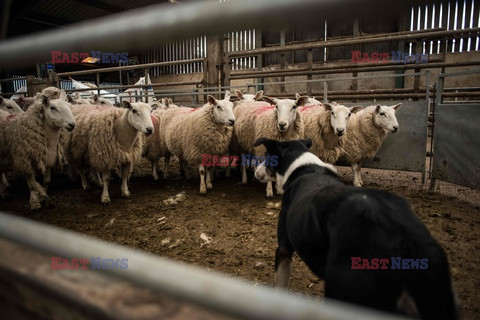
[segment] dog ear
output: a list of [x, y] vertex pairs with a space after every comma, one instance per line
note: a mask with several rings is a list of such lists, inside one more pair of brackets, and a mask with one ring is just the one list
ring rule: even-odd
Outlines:
[[255, 142], [254, 147], [258, 147], [258, 146], [263, 144], [266, 148], [268, 153], [271, 154], [276, 154], [277, 152], [277, 142], [276, 140], [272, 140], [267, 138], [261, 137]]
[[311, 148], [312, 144], [312, 139], [310, 138], [306, 138], [308, 139], [300, 139], [299, 141], [303, 144], [309, 149]]

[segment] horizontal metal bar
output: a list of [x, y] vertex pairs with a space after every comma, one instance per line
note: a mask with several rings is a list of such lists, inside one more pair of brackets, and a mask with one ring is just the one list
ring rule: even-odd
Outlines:
[[326, 299], [323, 303], [315, 299], [288, 294], [284, 291], [260, 286], [253, 287], [252, 284], [184, 264], [173, 262], [167, 259], [99, 240], [20, 217], [6, 214], [0, 212], [0, 237], [41, 250], [48, 253], [67, 258], [82, 258], [91, 259], [91, 257], [115, 258], [128, 258], [128, 269], [102, 270], [116, 276], [166, 294], [235, 316], [246, 319], [275, 319], [279, 320], [308, 319], [355, 319], [359, 320], [404, 319], [400, 317], [358, 307]]
[[[391, 1], [387, 6], [383, 0], [344, 0], [340, 1], [328, 0], [245, 0], [220, 3], [216, 1], [192, 1], [176, 7], [165, 3], [137, 9], [68, 26], [62, 29], [57, 29], [0, 42], [0, 67], [7, 68], [30, 64], [39, 61], [48, 61], [52, 50], [59, 50], [65, 52], [88, 52], [94, 50], [110, 52], [122, 52], [131, 48], [138, 50], [152, 47], [156, 44], [176, 39], [209, 34], [222, 34], [229, 31], [280, 26], [286, 21], [292, 24], [306, 22], [315, 22], [335, 16], [337, 21], [350, 21], [355, 17], [361, 18], [374, 17], [379, 15], [392, 17], [402, 10], [407, 10], [412, 3], [428, 3], [432, 1]], [[345, 8], [355, 8], [355, 10], [345, 10]], [[265, 13], [259, 19], [261, 13]]]
[[99, 73], [113, 72], [125, 70], [146, 69], [157, 67], [174, 65], [183, 64], [196, 63], [201, 62], [205, 59], [201, 58], [196, 58], [198, 59], [193, 59], [172, 61], [152, 63], [135, 65], [121, 66], [117, 67], [101, 68], [89, 70], [76, 71], [59, 73], [57, 75], [60, 77], [70, 76], [77, 75], [94, 74]]
[[26, 80], [26, 77], [20, 77], [16, 78], [12, 78], [0, 79], [0, 82], [8, 82], [18, 80]]
[[456, 36], [465, 35], [478, 36], [480, 32], [480, 27], [471, 28], [456, 30], [435, 31], [422, 33], [390, 34], [376, 36], [360, 37], [322, 41], [318, 41], [310, 43], [302, 44], [268, 47], [242, 51], [238, 51], [226, 53], [227, 59], [252, 56], [263, 54], [301, 50], [352, 45], [357, 45], [373, 43], [397, 41], [410, 41], [420, 39], [435, 39], [450, 36]]
[[456, 72], [442, 73], [437, 76], [440, 78], [444, 78], [449, 77], [466, 75], [475, 74], [480, 74], [480, 69], [473, 69], [475, 70], [470, 70], [460, 71]]
[[22, 92], [1, 92], [0, 90], [0, 94], [3, 95], [7, 95], [22, 94], [27, 94], [27, 92], [26, 91]]
[[259, 71], [248, 74], [243, 74], [239, 76], [232, 72], [230, 78], [230, 80], [256, 78], [277, 77], [286, 76], [307, 75], [330, 74], [351, 73], [355, 72], [359, 73], [363, 72], [380, 71], [392, 71], [397, 70], [418, 69], [433, 68], [452, 67], [469, 66], [480, 65], [480, 61], [462, 61], [460, 62], [449, 62], [427, 63], [396, 65], [390, 65], [379, 64], [378, 67], [364, 67], [357, 65], [351, 65], [343, 69], [336, 68], [332, 69], [328, 67], [318, 67], [311, 70], [313, 71], [296, 71], [295, 69], [291, 70], [285, 70], [281, 73], [270, 74], [268, 71]]
[[167, 86], [173, 86], [192, 85], [199, 84], [202, 82], [196, 81], [188, 81], [186, 82], [177, 82], [163, 83], [149, 84], [133, 85], [113, 86], [109, 86], [94, 88], [69, 89], [65, 89], [65, 91], [70, 92], [94, 91], [103, 90], [121, 89], [138, 88], [158, 87]]

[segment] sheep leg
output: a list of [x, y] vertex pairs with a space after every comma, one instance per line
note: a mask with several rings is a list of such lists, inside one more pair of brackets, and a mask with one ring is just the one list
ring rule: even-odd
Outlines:
[[273, 190], [272, 181], [268, 181], [270, 182], [267, 182], [266, 194], [267, 198], [271, 199], [272, 197], [273, 199]]
[[248, 181], [247, 176], [247, 166], [243, 165], [245, 166], [242, 166], [242, 180], [241, 184], [246, 185]]
[[358, 165], [358, 178], [362, 186], [364, 185], [364, 184], [361, 174], [361, 170], [362, 162], [359, 162]]
[[207, 189], [211, 189], [213, 188], [212, 181], [213, 179], [212, 174], [212, 167], [208, 167], [206, 170], [206, 187]]
[[158, 181], [159, 177], [158, 175], [157, 168], [158, 162], [154, 160], [155, 161], [151, 161], [152, 169], [152, 174], [154, 181]]
[[51, 168], [49, 167], [45, 169], [47, 170], [46, 171], [44, 175], [43, 186], [45, 190], [47, 190], [49, 185], [51, 181]]
[[0, 198], [5, 199], [9, 196], [7, 189], [8, 185], [5, 183], [6, 179], [5, 180], [3, 179], [4, 175], [2, 173], [2, 179], [0, 181]]
[[35, 185], [39, 183], [37, 183], [33, 174], [32, 174], [27, 177], [26, 178], [27, 184], [29, 188], [30, 192], [30, 198], [29, 203], [31, 211], [32, 210], [36, 210], [41, 209], [41, 204], [39, 198], [38, 191], [38, 187]]
[[95, 172], [93, 174], [94, 180], [96, 185], [100, 187], [103, 187], [103, 182], [101, 177], [99, 171], [95, 170]]
[[361, 180], [361, 169], [358, 163], [353, 163], [351, 164], [353, 175], [353, 182], [354, 186], [359, 187], [363, 186], [362, 185]]
[[10, 185], [5, 175], [6, 174], [2, 174], [2, 182], [5, 186], [7, 189]]
[[189, 180], [192, 178], [190, 174], [187, 162], [184, 160], [182, 160], [182, 165], [184, 174], [186, 179]]
[[200, 194], [202, 195], [206, 194], [205, 176], [206, 172], [205, 168], [204, 166], [200, 164], [199, 166], [200, 184]]
[[82, 170], [80, 170], [79, 173], [81, 179], [82, 185], [83, 190], [85, 191], [89, 188], [89, 184], [87, 179], [85, 175], [85, 172]]
[[109, 188], [110, 174], [109, 170], [104, 172], [102, 172], [103, 186], [103, 191], [101, 197], [101, 203], [106, 205], [110, 204], [110, 200], [108, 188]]
[[[229, 159], [225, 174], [226, 179], [227, 178], [231, 177], [231, 163]], [[229, 158], [230, 160], [230, 157]]]
[[166, 179], [168, 178], [168, 168], [170, 160], [170, 155], [168, 154], [166, 155], [165, 155], [164, 159], [164, 163], [163, 178]]
[[122, 197], [125, 198], [130, 198], [131, 196], [130, 192], [129, 191], [127, 181], [128, 183], [129, 170], [129, 166], [122, 166], [121, 173], [121, 189]]
[[207, 168], [207, 190], [208, 188], [208, 180], [210, 180], [210, 182], [214, 181], [215, 177], [219, 176], [218, 175], [218, 169], [215, 165], [214, 167], [211, 167]]

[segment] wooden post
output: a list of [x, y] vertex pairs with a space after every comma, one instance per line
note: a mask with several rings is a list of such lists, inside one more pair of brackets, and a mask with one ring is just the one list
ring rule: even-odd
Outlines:
[[[280, 32], [280, 46], [285, 46], [286, 40], [285, 28], [283, 28]], [[280, 55], [280, 67], [281, 69], [285, 69], [285, 52], [281, 52]], [[280, 89], [283, 94], [286, 91], [285, 86], [285, 84], [281, 84], [281, 85]], [[280, 81], [283, 82], [285, 81], [285, 77], [281, 77]]]
[[[308, 69], [311, 71], [313, 66], [313, 50], [311, 49], [310, 48], [307, 52]], [[308, 82], [307, 85], [307, 94], [308, 96], [312, 96], [312, 82]], [[310, 73], [307, 77], [308, 80], [312, 80], [312, 76]]]
[[[358, 18], [355, 18], [353, 22], [353, 36], [355, 37], [359, 37], [360, 35], [360, 22]], [[356, 79], [352, 80], [352, 90], [358, 90], [358, 81], [359, 80]], [[357, 51], [361, 51], [362, 47], [361, 45], [357, 45], [359, 46], [355, 46], [355, 50]], [[358, 74], [357, 72], [353, 72], [352, 76], [357, 78]], [[355, 101], [358, 102], [358, 100]]]
[[[414, 77], [413, 87], [414, 91], [413, 89], [414, 94], [419, 92], [420, 84], [420, 77], [421, 76], [417, 75], [415, 76]], [[423, 49], [422, 42], [422, 40], [417, 40], [415, 44], [415, 53], [418, 54], [422, 53]], [[414, 69], [415, 74], [416, 73], [419, 73], [421, 69], [417, 68], [419, 69]], [[414, 98], [413, 100], [418, 102], [418, 98]]]
[[207, 87], [216, 87], [220, 86], [220, 78], [219, 71], [223, 61], [223, 56], [222, 58], [223, 52], [223, 46], [221, 36], [216, 35], [214, 36], [207, 36], [207, 68], [208, 66], [207, 75]]
[[[255, 48], [260, 48], [263, 46], [262, 31], [263, 30], [257, 30], [256, 28], [255, 33]], [[264, 55], [260, 54], [256, 56], [256, 64], [257, 70], [261, 71], [263, 66], [263, 56]], [[260, 82], [263, 83], [263, 78], [259, 78], [256, 82]], [[264, 88], [262, 85], [261, 87], [257, 87], [259, 91], [260, 90], [264, 90]]]

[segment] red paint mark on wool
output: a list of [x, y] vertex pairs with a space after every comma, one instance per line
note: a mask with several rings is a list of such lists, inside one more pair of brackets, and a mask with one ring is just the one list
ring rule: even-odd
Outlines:
[[16, 116], [15, 114], [11, 114], [11, 115], [0, 117], [0, 120], [5, 121], [3, 122], [9, 121], [17, 117]]
[[153, 115], [151, 115], [151, 119], [153, 124], [156, 125], [158, 121], [157, 117]]
[[269, 106], [264, 106], [260, 107], [255, 110], [255, 114], [261, 114], [268, 111], [272, 110], [276, 107], [272, 105], [267, 105]]
[[314, 109], [318, 107], [322, 107], [318, 105], [308, 105], [306, 106], [300, 107], [299, 110], [301, 112], [303, 112]]

